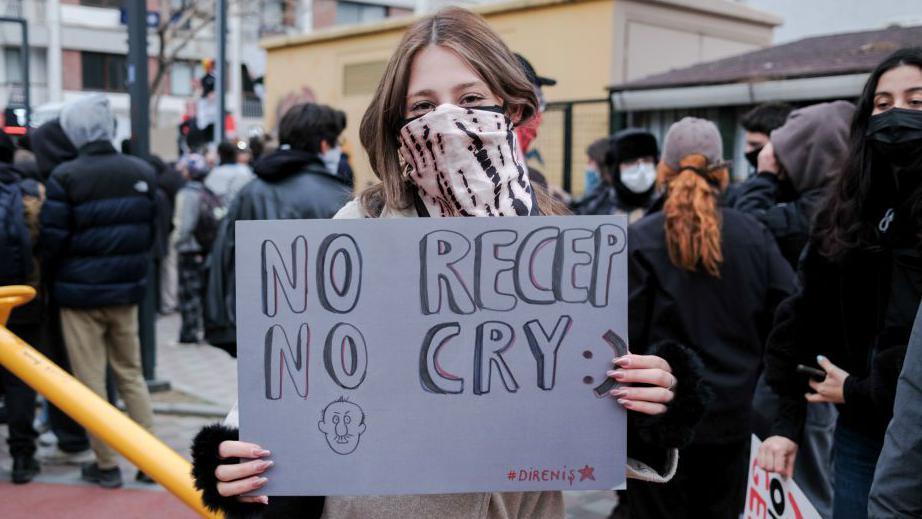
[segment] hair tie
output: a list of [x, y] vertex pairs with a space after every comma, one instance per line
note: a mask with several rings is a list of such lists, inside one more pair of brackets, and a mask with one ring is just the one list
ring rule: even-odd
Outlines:
[[722, 166], [715, 166], [710, 168], [706, 171], [696, 167], [688, 165], [684, 166], [681, 166], [678, 171], [679, 174], [684, 171], [687, 170], [691, 171], [704, 180], [710, 185], [715, 188], [719, 190], [720, 188], [720, 182], [710, 176], [710, 172], [720, 168]]

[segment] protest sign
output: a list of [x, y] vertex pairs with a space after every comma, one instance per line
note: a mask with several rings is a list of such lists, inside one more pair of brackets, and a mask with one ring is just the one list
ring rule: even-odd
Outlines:
[[528, 218], [480, 218], [277, 221], [236, 222], [236, 279], [240, 437], [269, 449], [275, 463], [261, 492], [270, 495], [342, 495], [610, 489], [623, 485], [625, 470], [625, 411], [606, 392], [615, 386], [606, 375], [615, 357], [626, 353], [626, 223], [623, 217], [536, 217]]
[[792, 479], [785, 479], [776, 473], [768, 473], [757, 466], [757, 458], [761, 441], [753, 434], [751, 445], [751, 453], [749, 469], [748, 485], [745, 504], [744, 519], [822, 519], [810, 502]]

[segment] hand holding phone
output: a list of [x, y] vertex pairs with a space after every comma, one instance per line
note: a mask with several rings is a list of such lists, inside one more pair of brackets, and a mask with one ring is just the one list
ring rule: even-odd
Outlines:
[[826, 372], [820, 369], [800, 364], [796, 368], [797, 372], [808, 376], [812, 379], [818, 381], [823, 381], [826, 377]]

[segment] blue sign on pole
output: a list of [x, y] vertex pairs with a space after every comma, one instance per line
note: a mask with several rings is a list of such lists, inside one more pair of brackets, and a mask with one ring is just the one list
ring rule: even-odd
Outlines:
[[[159, 27], [160, 23], [160, 13], [156, 11], [146, 11], [146, 23], [148, 28], [155, 28]], [[119, 9], [120, 17], [120, 24], [127, 25], [127, 9], [123, 7]]]

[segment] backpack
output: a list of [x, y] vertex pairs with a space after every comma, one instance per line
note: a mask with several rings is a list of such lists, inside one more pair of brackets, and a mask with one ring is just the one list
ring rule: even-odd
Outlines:
[[25, 219], [25, 209], [21, 187], [19, 183], [0, 183], [0, 284], [21, 283], [25, 282], [31, 274], [33, 266], [32, 257], [32, 246], [28, 228]]
[[221, 198], [212, 191], [203, 185], [200, 193], [198, 218], [193, 233], [195, 240], [202, 248], [205, 253], [211, 250], [217, 235], [219, 224], [225, 213], [225, 208]]

